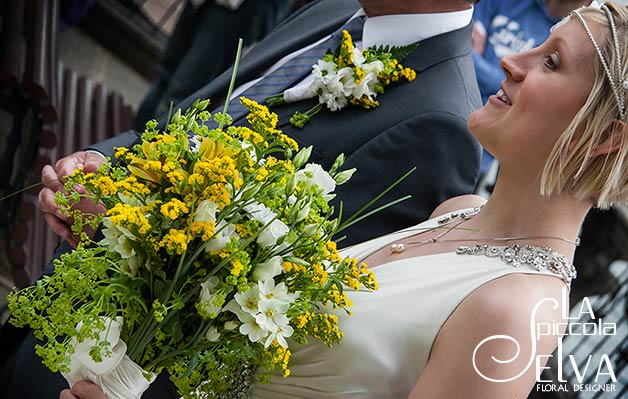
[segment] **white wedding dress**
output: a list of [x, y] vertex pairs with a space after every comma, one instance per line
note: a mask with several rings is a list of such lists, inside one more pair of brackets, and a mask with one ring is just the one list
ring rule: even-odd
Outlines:
[[[353, 292], [349, 294], [353, 303], [352, 316], [340, 314], [340, 327], [344, 334], [343, 343], [330, 348], [316, 339], [305, 345], [291, 344], [292, 356], [290, 362], [291, 375], [287, 378], [274, 374], [269, 384], [253, 383], [250, 399], [287, 399], [302, 398], [317, 399], [340, 398], [380, 399], [385, 398], [407, 398], [427, 363], [432, 345], [441, 327], [464, 298], [480, 286], [494, 279], [513, 273], [537, 273], [560, 276], [545, 269], [537, 270], [526, 263], [516, 267], [497, 257], [462, 255], [450, 252], [397, 260], [372, 268], [380, 285], [377, 292]], [[342, 251], [342, 255], [363, 259], [373, 252], [398, 240], [416, 234], [416, 230], [438, 226], [435, 218], [416, 226], [354, 246]], [[498, 252], [506, 247], [491, 247]]]

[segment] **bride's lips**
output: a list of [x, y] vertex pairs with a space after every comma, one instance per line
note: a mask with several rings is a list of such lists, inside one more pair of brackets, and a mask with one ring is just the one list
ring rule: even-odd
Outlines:
[[496, 105], [503, 107], [510, 107], [512, 104], [510, 99], [505, 91], [502, 86], [497, 92], [496, 94], [489, 97], [489, 101]]

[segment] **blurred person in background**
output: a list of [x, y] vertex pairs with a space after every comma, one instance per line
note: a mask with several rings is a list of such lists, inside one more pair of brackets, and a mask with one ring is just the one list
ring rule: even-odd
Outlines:
[[188, 0], [164, 51], [158, 67], [158, 76], [136, 113], [135, 130], [143, 131], [146, 121], [168, 112], [171, 102], [176, 104], [210, 82], [217, 76], [232, 65], [236, 54], [238, 39], [243, 38], [245, 48], [250, 47], [265, 37], [274, 27], [307, 1], [291, 0]]

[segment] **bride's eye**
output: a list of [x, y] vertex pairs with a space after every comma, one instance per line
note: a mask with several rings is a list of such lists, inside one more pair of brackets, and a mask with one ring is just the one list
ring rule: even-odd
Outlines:
[[560, 58], [558, 52], [556, 52], [549, 55], [545, 56], [545, 60], [544, 63], [545, 67], [546, 67], [551, 70], [556, 70], [559, 66], [560, 62]]

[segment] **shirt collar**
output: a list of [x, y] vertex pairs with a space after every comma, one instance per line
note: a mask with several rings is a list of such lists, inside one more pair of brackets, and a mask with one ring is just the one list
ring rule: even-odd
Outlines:
[[[367, 18], [363, 29], [362, 48], [384, 45], [391, 46], [403, 46], [415, 43], [437, 35], [460, 29], [468, 25], [471, 21], [473, 13], [473, 8], [453, 12], [439, 13], [417, 14], [406, 14], [390, 15], [371, 17]], [[365, 15], [362, 9], [353, 16]]]

